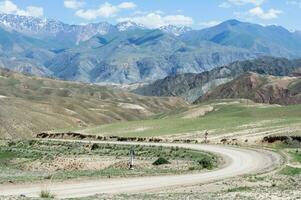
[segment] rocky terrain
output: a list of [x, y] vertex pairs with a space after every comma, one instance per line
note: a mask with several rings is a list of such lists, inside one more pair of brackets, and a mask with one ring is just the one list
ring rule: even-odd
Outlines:
[[284, 105], [291, 104], [301, 104], [301, 77], [278, 77], [265, 75], [261, 75], [254, 73], [247, 73], [229, 82], [219, 86], [206, 94], [196, 101], [197, 103], [199, 102], [211, 100], [222, 99], [241, 98], [253, 100], [253, 101], [258, 103], [273, 104], [280, 104]]
[[301, 60], [290, 60], [282, 58], [263, 57], [263, 58], [256, 59], [247, 61], [241, 61], [232, 63], [215, 69], [198, 74], [182, 74], [173, 76], [169, 76], [163, 79], [156, 81], [153, 84], [145, 85], [133, 91], [137, 93], [148, 96], [180, 96], [189, 102], [193, 102], [203, 95], [212, 90], [218, 86], [228, 82], [247, 72], [252, 72], [260, 74], [279, 76], [298, 75], [301, 68]]

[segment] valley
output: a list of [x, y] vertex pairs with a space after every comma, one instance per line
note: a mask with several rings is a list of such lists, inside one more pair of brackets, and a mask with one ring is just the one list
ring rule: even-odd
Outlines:
[[[251, 72], [243, 73], [227, 83], [214, 87], [193, 104], [187, 102], [181, 97], [167, 97], [142, 96], [130, 92], [128, 87], [94, 85], [77, 82], [71, 82], [25, 75], [7, 70], [0, 70], [0, 111], [1, 132], [0, 149], [1, 186], [0, 194], [17, 196], [24, 195], [29, 199], [37, 197], [93, 199], [102, 198], [114, 199], [159, 198], [180, 198], [184, 196], [217, 198], [220, 194], [231, 200], [234, 194], [246, 198], [251, 193], [256, 193], [261, 196], [270, 195], [275, 191], [285, 191], [295, 197], [299, 194], [285, 185], [293, 181], [297, 188], [300, 174], [299, 156], [301, 129], [301, 108], [298, 102], [299, 92], [298, 63], [282, 73], [278, 68], [278, 73], [285, 76], [276, 76]], [[129, 170], [129, 152], [134, 146], [135, 150], [134, 169]], [[260, 101], [255, 94], [263, 94], [270, 101]], [[125, 183], [127, 183], [123, 190], [118, 189]], [[157, 166], [156, 162], [164, 162]], [[229, 180], [228, 185], [223, 182]]]
[[[300, 135], [300, 124], [301, 120], [300, 105], [285, 106], [273, 105], [257, 104], [249, 100], [238, 100], [226, 100], [214, 101], [210, 103], [205, 103], [200, 105], [192, 106], [188, 109], [175, 111], [167, 115], [160, 115], [155, 119], [120, 123], [116, 123], [111, 125], [105, 125], [97, 127], [90, 127], [86, 129], [72, 130], [75, 132], [86, 134], [105, 136], [111, 135], [133, 137], [158, 137], [164, 139], [187, 139], [196, 140], [200, 142], [204, 141], [204, 134], [209, 132], [208, 139], [221, 144], [222, 139], [228, 139], [231, 144], [232, 138], [236, 143], [245, 144], [261, 143], [262, 137], [270, 135], [275, 135], [283, 133], [294, 135]], [[204, 115], [200, 114], [200, 110], [208, 111]], [[207, 110], [210, 105], [211, 109]], [[195, 113], [198, 115], [190, 115]]]
[[[178, 10], [172, 15], [159, 10], [146, 14], [133, 2], [105, 3], [94, 9], [86, 7], [89, 1], [65, 0], [61, 6], [72, 11], [76, 24], [65, 18], [48, 19], [50, 7], [45, 16], [43, 8], [31, 7], [18, 8], [11, 0], [0, 1], [0, 199], [8, 200], [15, 199], [110, 199], [114, 200], [149, 199], [218, 199], [222, 200], [271, 199], [300, 199], [301, 193], [301, 147], [301, 36], [296, 27], [275, 25], [277, 17], [288, 14], [273, 8], [266, 10], [261, 5], [269, 3], [262, 1], [223, 1], [217, 8], [230, 10], [239, 5], [242, 10], [249, 5], [251, 10], [233, 15], [238, 18], [207, 22], [194, 22], [192, 18], [182, 15], [183, 10]], [[274, 20], [274, 24], [257, 20], [242, 21], [249, 17]], [[287, 2], [285, 6], [296, 6], [296, 2]], [[8, 8], [13, 8], [8, 12], [4, 12]], [[107, 21], [100, 22], [100, 17]], [[133, 11], [132, 15], [124, 16]]]

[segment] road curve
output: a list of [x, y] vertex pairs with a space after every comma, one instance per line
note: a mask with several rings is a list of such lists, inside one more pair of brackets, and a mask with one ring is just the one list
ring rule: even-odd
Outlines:
[[[273, 152], [262, 150], [258, 150], [212, 145], [186, 144], [164, 144], [134, 143], [128, 142], [130, 143], [117, 143], [118, 144], [129, 144], [134, 145], [138, 144], [143, 145], [157, 145], [169, 147], [174, 146], [198, 150], [207, 151], [222, 156], [226, 162], [220, 169], [196, 174], [178, 175], [147, 177], [125, 178], [88, 180], [83, 181], [79, 180], [60, 182], [31, 184], [9, 185], [0, 185], [0, 196], [17, 196], [22, 194], [31, 197], [38, 197], [41, 190], [46, 189], [59, 198], [68, 198], [83, 197], [103, 193], [109, 193], [113, 194], [118, 193], [135, 193], [160, 190], [167, 188], [185, 185], [191, 185], [209, 182], [242, 175], [258, 173], [264, 172], [272, 169], [280, 165], [282, 161], [281, 156]], [[115, 143], [117, 142], [105, 142], [108, 143]]]

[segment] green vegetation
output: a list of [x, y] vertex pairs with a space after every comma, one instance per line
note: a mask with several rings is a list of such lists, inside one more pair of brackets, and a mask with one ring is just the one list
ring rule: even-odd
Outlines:
[[[106, 135], [128, 136], [133, 137], [151, 137], [167, 135], [189, 133], [193, 134], [197, 132], [206, 131], [206, 130], [211, 134], [216, 134], [227, 133], [249, 129], [250, 129], [249, 124], [253, 128], [260, 128], [264, 130], [271, 130], [283, 127], [289, 128], [293, 125], [300, 124], [301, 120], [301, 105], [283, 106], [279, 106], [255, 104], [251, 102], [242, 101], [238, 102], [234, 100], [228, 101], [217, 101], [204, 104], [198, 105], [200, 109], [204, 106], [212, 105], [215, 110], [206, 114], [207, 115], [191, 118], [185, 118], [185, 114], [188, 110], [178, 113], [173, 112], [171, 115], [159, 115], [156, 119], [137, 121], [117, 123], [78, 130], [79, 132], [87, 134]], [[293, 133], [300, 134], [299, 129], [295, 129]]]
[[166, 159], [162, 157], [159, 157], [154, 163], [153, 161], [153, 165], [161, 165], [170, 164], [170, 162]]
[[288, 166], [286, 167], [280, 171], [281, 174], [289, 176], [296, 176], [301, 174], [301, 168], [296, 168]]
[[290, 151], [289, 153], [293, 160], [293, 161], [301, 163], [301, 152], [297, 151], [299, 152], [294, 151]]
[[40, 193], [40, 198], [44, 198], [51, 199], [55, 198], [55, 195], [51, 194], [51, 192], [47, 190], [42, 190]]
[[232, 188], [227, 190], [227, 192], [241, 192], [250, 191], [251, 189], [252, 188], [245, 186], [241, 186], [243, 187]]
[[[0, 183], [33, 181], [44, 180], [63, 180], [84, 177], [118, 177], [173, 174], [191, 173], [192, 168], [196, 171], [203, 169], [199, 165], [198, 160], [208, 160], [214, 168], [217, 164], [217, 158], [211, 154], [194, 150], [179, 148], [164, 148], [161, 146], [134, 146], [136, 158], [134, 164], [136, 170], [128, 170], [128, 166], [129, 152], [132, 146], [126, 145], [102, 144], [73, 142], [38, 141], [34, 140], [23, 140], [25, 141], [8, 142], [0, 145]], [[168, 159], [171, 164], [163, 167], [151, 165], [158, 157]], [[180, 164], [174, 164], [176, 160]]]
[[296, 93], [300, 93], [301, 91], [301, 80], [299, 79], [295, 81], [290, 84], [288, 88], [292, 91]]
[[213, 160], [208, 157], [204, 157], [202, 158], [201, 158], [198, 162], [202, 167], [207, 169], [211, 169], [215, 166], [212, 164], [215, 164], [211, 161]]

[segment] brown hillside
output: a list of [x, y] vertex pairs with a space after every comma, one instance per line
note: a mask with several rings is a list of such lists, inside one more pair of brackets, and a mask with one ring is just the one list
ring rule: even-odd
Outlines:
[[261, 75], [254, 73], [247, 73], [227, 83], [220, 86], [209, 92], [195, 102], [200, 102], [215, 99], [243, 98], [252, 100], [258, 103], [281, 104], [285, 105], [290, 104], [297, 104], [301, 103], [300, 88], [300, 77], [277, 77], [273, 76]]
[[27, 76], [0, 69], [0, 138], [14, 138], [31, 136], [42, 131], [47, 131], [57, 129], [68, 129], [66, 130], [94, 125], [98, 125], [120, 121], [136, 120], [149, 118], [156, 114], [165, 112], [188, 105], [184, 101], [179, 98], [144, 97], [108, 87], [60, 81], [50, 79]]

